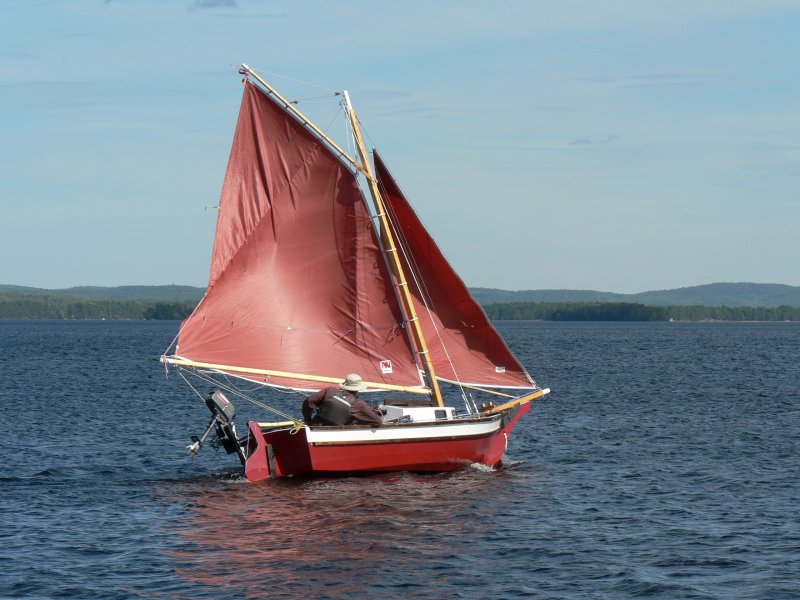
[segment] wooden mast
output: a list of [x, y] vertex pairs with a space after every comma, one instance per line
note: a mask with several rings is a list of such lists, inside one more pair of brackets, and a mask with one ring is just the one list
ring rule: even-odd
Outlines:
[[414, 305], [409, 287], [399, 255], [398, 250], [387, 215], [384, 203], [366, 151], [361, 131], [347, 91], [345, 89], [344, 94], [346, 112], [350, 121], [359, 155], [362, 161], [360, 169], [365, 175], [379, 221], [381, 234], [383, 241], [384, 251], [389, 258], [389, 263], [395, 277], [397, 287], [399, 291], [413, 336], [417, 351], [428, 375], [433, 398], [438, 406], [444, 406], [443, 398], [438, 383], [428, 349]]

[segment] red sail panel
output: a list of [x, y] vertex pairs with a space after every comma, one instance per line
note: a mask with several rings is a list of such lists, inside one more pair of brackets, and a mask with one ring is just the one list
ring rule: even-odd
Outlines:
[[[406, 386], [420, 386], [420, 378], [407, 337], [401, 331], [402, 317], [363, 196], [352, 172], [339, 161], [327, 147], [258, 88], [247, 81], [221, 197], [208, 292], [196, 310], [182, 325], [175, 355], [197, 362], [343, 379], [350, 372], [359, 373], [365, 381]], [[244, 375], [252, 379], [274, 385], [315, 390], [326, 385], [286, 376]]]
[[407, 278], [414, 297], [415, 306], [430, 353], [437, 378], [482, 386], [532, 388], [535, 384], [492, 325], [485, 313], [443, 255], [405, 198], [383, 162], [375, 151], [374, 156], [377, 176], [387, 209], [404, 251], [402, 255]]

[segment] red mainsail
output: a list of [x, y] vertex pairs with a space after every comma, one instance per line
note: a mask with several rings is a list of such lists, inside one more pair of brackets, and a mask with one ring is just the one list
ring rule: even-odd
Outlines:
[[374, 152], [376, 173], [383, 198], [401, 246], [404, 266], [437, 378], [477, 386], [531, 388], [536, 385], [492, 325], [483, 310], [470, 294], [466, 286], [450, 265], [409, 204], [378, 154]]
[[[318, 389], [327, 384], [314, 381], [314, 376], [342, 379], [349, 372], [359, 373], [366, 382], [417, 387], [422, 383], [408, 338], [402, 327], [402, 316], [364, 199], [354, 174], [325, 145], [256, 86], [247, 81], [221, 197], [208, 291], [194, 313], [182, 324], [175, 355], [196, 363], [208, 363], [267, 384], [304, 389]], [[273, 371], [269, 374], [243, 374], [225, 366]]]

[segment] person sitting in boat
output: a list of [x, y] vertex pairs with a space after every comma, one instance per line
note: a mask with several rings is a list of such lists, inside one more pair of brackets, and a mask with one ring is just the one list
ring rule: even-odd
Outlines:
[[[357, 374], [348, 374], [341, 386], [332, 386], [311, 395], [303, 402], [302, 411], [305, 422], [310, 425], [320, 424], [327, 425], [366, 424], [377, 426], [383, 425], [383, 416], [379, 411], [370, 407], [365, 401], [358, 397], [358, 393], [365, 388], [361, 376]], [[311, 414], [316, 409], [316, 416]]]

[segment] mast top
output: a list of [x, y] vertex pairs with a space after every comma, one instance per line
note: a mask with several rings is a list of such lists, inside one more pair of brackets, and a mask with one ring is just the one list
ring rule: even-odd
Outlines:
[[[241, 74], [246, 76], [250, 75], [257, 80], [267, 94], [275, 97], [283, 107], [294, 115], [304, 126], [310, 130], [331, 148], [342, 159], [367, 177], [372, 177], [369, 169], [352, 157], [303, 113], [291, 102], [285, 98], [272, 86], [245, 63], [242, 63], [238, 71]], [[347, 101], [347, 106], [351, 107], [346, 90], [345, 94]]]

